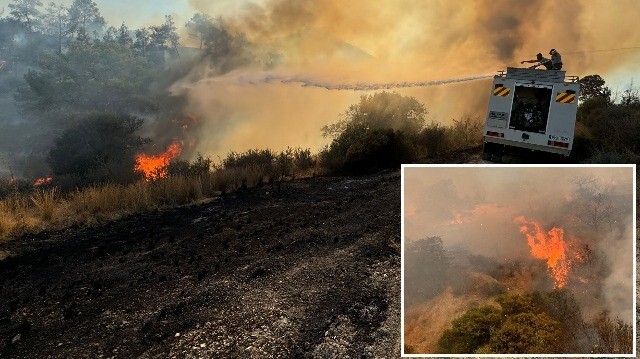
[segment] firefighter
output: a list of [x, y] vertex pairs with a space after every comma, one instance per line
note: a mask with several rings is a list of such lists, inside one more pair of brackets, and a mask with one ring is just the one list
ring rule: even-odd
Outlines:
[[[531, 68], [535, 68], [541, 65], [544, 65], [547, 70], [549, 70], [553, 69], [553, 67], [552, 60], [547, 58], [543, 57], [541, 53], [536, 54], [537, 59], [533, 60], [529, 60], [521, 61], [521, 64], [528, 63], [537, 63], [536, 65], [529, 67]], [[560, 65], [561, 67], [561, 62]]]
[[562, 68], [562, 59], [560, 53], [558, 53], [555, 49], [551, 49], [549, 53], [551, 56], [552, 69], [555, 70], [561, 70]]

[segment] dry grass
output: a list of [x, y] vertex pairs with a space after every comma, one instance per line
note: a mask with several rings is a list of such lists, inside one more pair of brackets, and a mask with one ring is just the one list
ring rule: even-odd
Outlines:
[[14, 229], [17, 225], [15, 218], [11, 213], [5, 212], [4, 208], [0, 207], [0, 238], [3, 238], [11, 234]]
[[51, 189], [38, 189], [29, 197], [31, 201], [37, 210], [38, 213], [43, 221], [47, 222], [52, 220], [54, 216], [54, 212], [56, 208], [57, 188]]
[[[252, 164], [239, 168], [221, 168], [202, 176], [188, 176], [176, 175], [150, 182], [142, 181], [127, 185], [106, 185], [89, 187], [62, 195], [55, 189], [39, 189], [28, 195], [17, 195], [0, 200], [0, 240], [27, 232], [34, 232], [46, 229], [63, 228], [74, 224], [87, 225], [120, 218], [126, 215], [144, 212], [159, 208], [190, 204], [242, 188], [249, 188], [275, 180], [272, 169], [259, 164]], [[280, 174], [277, 179], [284, 179]], [[306, 169], [305, 174], [310, 170]]]

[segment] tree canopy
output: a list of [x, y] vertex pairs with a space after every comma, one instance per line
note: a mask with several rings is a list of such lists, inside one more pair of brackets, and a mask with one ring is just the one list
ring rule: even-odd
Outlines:
[[64, 131], [60, 137], [55, 140], [54, 144], [49, 153], [48, 162], [55, 176], [70, 177], [91, 183], [112, 181], [119, 182], [125, 182], [132, 179], [136, 153], [146, 140], [135, 134], [142, 124], [142, 120], [126, 115], [102, 114], [93, 114], [81, 119], [77, 124]]
[[395, 92], [388, 92], [384, 91], [371, 95], [365, 95], [361, 96], [359, 103], [353, 105], [348, 108], [343, 115], [343, 119], [336, 123], [323, 127], [322, 131], [325, 136], [336, 138], [338, 136], [348, 128], [353, 127], [362, 128], [371, 130], [380, 129], [388, 129], [397, 130], [409, 134], [415, 134], [425, 126], [425, 119], [428, 112], [425, 106], [414, 97], [404, 96]]
[[154, 66], [144, 58], [135, 56], [130, 49], [117, 43], [100, 41], [90, 44], [76, 43], [66, 54], [42, 54], [40, 61], [41, 71], [31, 70], [25, 75], [27, 87], [21, 89], [17, 97], [28, 108], [38, 111], [65, 110], [73, 112], [94, 111], [136, 111], [147, 112], [154, 106], [149, 96], [149, 85], [155, 80]]
[[597, 75], [587, 75], [579, 80], [580, 88], [580, 100], [585, 101], [595, 97], [600, 97], [607, 101], [610, 101], [611, 91], [605, 84], [605, 80], [601, 76]]

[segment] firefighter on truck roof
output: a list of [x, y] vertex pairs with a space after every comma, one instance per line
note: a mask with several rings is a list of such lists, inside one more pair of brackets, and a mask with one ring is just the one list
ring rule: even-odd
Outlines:
[[528, 63], [538, 63], [530, 68], [535, 68], [542, 65], [548, 70], [561, 70], [563, 65], [560, 53], [555, 50], [556, 49], [551, 49], [549, 53], [551, 55], [551, 59], [543, 57], [541, 53], [536, 54], [536, 59], [530, 60], [521, 61], [521, 64]]

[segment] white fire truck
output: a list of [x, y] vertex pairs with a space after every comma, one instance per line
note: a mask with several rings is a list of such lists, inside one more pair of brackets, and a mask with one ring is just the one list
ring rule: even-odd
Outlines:
[[483, 160], [501, 163], [504, 155], [526, 156], [531, 153], [540, 152], [569, 156], [572, 150], [579, 93], [578, 77], [570, 76], [565, 79], [565, 71], [553, 70], [539, 70], [527, 68], [507, 68], [507, 72], [501, 71], [494, 77], [484, 133]]

